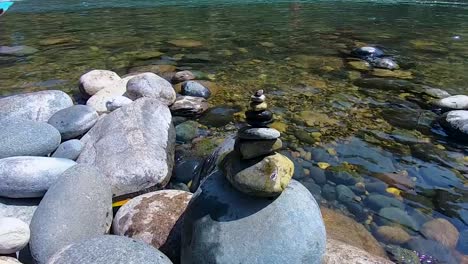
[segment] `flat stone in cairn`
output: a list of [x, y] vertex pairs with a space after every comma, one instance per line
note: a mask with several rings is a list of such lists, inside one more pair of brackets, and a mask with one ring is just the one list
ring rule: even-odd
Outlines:
[[273, 128], [261, 128], [247, 127], [245, 128], [240, 130], [238, 134], [239, 139], [260, 140], [272, 140], [276, 139], [280, 137], [280, 132], [277, 130]]

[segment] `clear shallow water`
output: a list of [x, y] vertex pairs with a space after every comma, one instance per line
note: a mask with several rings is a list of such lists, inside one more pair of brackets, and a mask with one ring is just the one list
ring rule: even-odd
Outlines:
[[[110, 69], [123, 75], [145, 65], [172, 65], [180, 69], [201, 70], [218, 85], [219, 91], [210, 101], [211, 105], [247, 106], [248, 94], [263, 87], [269, 95], [270, 104], [282, 126], [286, 127], [283, 136], [289, 147], [287, 154], [293, 156], [297, 169], [296, 176], [314, 191], [317, 198], [331, 207], [337, 207], [355, 216], [357, 220], [365, 224], [366, 216], [377, 214], [364, 203], [359, 204], [361, 211], [352, 211], [341, 201], [326, 201], [323, 190], [314, 175], [320, 162], [328, 163], [327, 177], [342, 181], [339, 175], [346, 173], [367, 184], [382, 181], [399, 189], [407, 210], [420, 224], [431, 218], [444, 217], [456, 226], [462, 236], [468, 232], [467, 147], [446, 137], [442, 131], [430, 125], [436, 115], [426, 103], [429, 98], [421, 94], [421, 86], [426, 85], [441, 88], [455, 94], [468, 92], [468, 1], [410, 1], [296, 1], [165, 1], [161, 4], [156, 1], [23, 1], [17, 3], [0, 21], [0, 45], [26, 45], [39, 49], [36, 54], [20, 57], [0, 56], [0, 95], [47, 89], [62, 89], [72, 93], [77, 93], [76, 83], [81, 74], [93, 68]], [[379, 44], [390, 54], [394, 55], [403, 68], [398, 77], [405, 77], [401, 86], [387, 85], [384, 78], [367, 85], [359, 81], [377, 73], [353, 71], [345, 52], [364, 44]], [[197, 40], [200, 47], [182, 47], [169, 43], [181, 39]], [[228, 128], [208, 128], [208, 134], [222, 135]], [[468, 254], [468, 245], [459, 242], [458, 251]], [[392, 196], [383, 190], [370, 192]], [[372, 229], [373, 221], [366, 226]]]

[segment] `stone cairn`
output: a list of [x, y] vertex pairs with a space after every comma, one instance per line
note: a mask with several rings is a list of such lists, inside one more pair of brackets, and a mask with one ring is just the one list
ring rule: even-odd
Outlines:
[[286, 157], [277, 152], [282, 148], [282, 144], [279, 131], [268, 126], [273, 122], [273, 113], [268, 108], [263, 90], [260, 90], [250, 97], [250, 109], [245, 114], [248, 125], [238, 131], [237, 137], [233, 153], [230, 158], [226, 159], [225, 169], [226, 176], [229, 181], [237, 190], [251, 195], [265, 197], [273, 197], [279, 195], [288, 185], [294, 173], [294, 167], [293, 162]]

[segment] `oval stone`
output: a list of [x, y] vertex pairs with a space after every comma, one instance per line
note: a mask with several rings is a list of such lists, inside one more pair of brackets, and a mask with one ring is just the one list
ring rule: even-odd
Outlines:
[[49, 188], [61, 175], [64, 171], [76, 164], [74, 161], [66, 159], [43, 157], [37, 157], [19, 156], [17, 157], [13, 157], [0, 159], [0, 196], [15, 198], [25, 198], [42, 197]]
[[126, 236], [143, 241], [160, 250], [176, 263], [179, 263], [181, 238], [182, 216], [192, 196], [189, 192], [174, 190], [162, 190], [138, 196], [134, 198], [120, 208], [115, 217], [113, 223], [113, 233], [117, 235]]
[[466, 95], [454, 95], [439, 100], [435, 102], [436, 105], [443, 108], [453, 110], [464, 110], [468, 109], [468, 96]]
[[271, 199], [248, 196], [234, 189], [221, 172], [215, 172], [206, 179], [192, 199], [187, 209], [182, 236], [181, 263], [247, 263], [251, 264], [262, 263], [302, 263], [317, 264], [322, 263], [326, 245], [326, 237], [324, 223], [317, 203], [310, 192], [300, 183], [293, 180], [282, 194], [275, 199]]
[[9, 217], [2, 217], [0, 220], [0, 254], [12, 254], [19, 251], [25, 247], [29, 241], [30, 235], [29, 225], [26, 223], [18, 219]]
[[162, 252], [140, 241], [120, 236], [106, 235], [97, 237], [79, 242], [66, 246], [57, 252], [47, 263], [50, 264], [61, 264], [65, 263], [70, 264], [103, 264], [118, 263], [125, 264], [129, 263], [142, 264], [173, 264]]
[[53, 153], [52, 157], [59, 158], [63, 158], [72, 160], [76, 160], [80, 154], [83, 148], [83, 145], [80, 140], [74, 139], [63, 142], [64, 143], [60, 144], [56, 151]]
[[80, 85], [79, 87], [82, 94], [86, 96], [92, 96], [101, 90], [108, 88], [111, 88], [117, 84], [121, 79], [119, 75], [112, 71], [104, 70], [93, 70], [83, 74], [80, 78]]
[[73, 105], [72, 99], [64, 92], [56, 90], [49, 90], [47, 91], [43, 91], [23, 94], [15, 95], [3, 98], [0, 99], [0, 119], [5, 118], [19, 118], [42, 122], [47, 122], [50, 117], [58, 111]]
[[206, 99], [208, 99], [211, 95], [211, 90], [206, 87], [200, 83], [195, 81], [188, 81], [182, 84], [181, 94], [183, 95], [198, 97], [202, 97]]
[[22, 119], [15, 119], [9, 118], [0, 120], [0, 159], [15, 156], [45, 156], [54, 151], [59, 145], [61, 141], [61, 137], [59, 131], [52, 126], [46, 123], [39, 122]]
[[61, 110], [54, 114], [48, 121], [49, 124], [53, 126], [59, 131], [61, 135], [63, 140], [73, 139], [82, 135], [86, 133], [97, 121], [99, 116], [97, 112], [91, 107], [86, 105], [74, 105], [74, 106]]
[[64, 172], [60, 178], [47, 192], [35, 212], [30, 226], [31, 230], [30, 250], [35, 263], [41, 264], [46, 263], [50, 257], [64, 246], [86, 239], [98, 236], [103, 235], [109, 231], [112, 220], [112, 195], [110, 185], [105, 178], [105, 176], [92, 166], [86, 165], [77, 165]]
[[159, 100], [160, 101], [167, 105], [173, 104], [176, 99], [176, 94], [174, 89], [170, 83], [166, 80], [156, 74], [147, 72], [139, 74], [130, 79], [127, 84], [127, 95], [130, 99], [135, 100], [142, 97], [147, 97]]

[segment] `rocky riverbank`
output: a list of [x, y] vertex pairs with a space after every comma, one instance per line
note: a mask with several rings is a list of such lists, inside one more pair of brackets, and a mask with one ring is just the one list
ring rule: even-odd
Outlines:
[[[113, 71], [93, 70], [81, 76], [79, 90], [86, 104], [77, 104], [64, 92], [51, 90], [10, 96], [0, 99], [0, 208], [0, 254], [9, 255], [2, 258], [14, 263], [17, 252], [22, 263], [236, 263], [341, 263], [344, 259], [358, 263], [419, 263], [427, 258], [454, 263], [465, 257], [455, 250], [460, 238], [458, 229], [444, 218], [429, 218], [410, 208], [399, 195], [402, 189], [414, 189], [415, 181], [407, 175], [397, 173], [390, 175], [384, 169], [387, 158], [378, 151], [367, 155], [376, 158], [374, 169], [382, 181], [368, 182], [349, 164], [332, 163], [336, 156], [350, 157], [364, 142], [355, 140], [346, 148], [329, 148], [324, 152], [290, 147], [281, 140], [282, 127], [268, 107], [268, 94], [261, 90], [243, 99], [250, 100], [247, 111], [223, 106], [210, 107], [210, 97], [217, 92], [216, 86], [209, 82], [198, 80], [195, 74], [187, 70], [161, 76], [152, 72], [134, 72], [122, 78]], [[426, 93], [439, 97], [432, 103], [447, 112], [440, 116], [440, 125], [454, 138], [466, 137], [468, 124], [466, 95], [451, 96], [443, 92], [427, 89]], [[372, 67], [393, 70], [398, 66], [395, 61], [379, 59], [380, 51], [374, 48], [352, 53]], [[312, 111], [303, 111], [298, 115], [302, 122], [311, 127], [335, 122]], [[213, 123], [231, 127], [232, 137], [220, 133], [218, 142], [209, 137], [205, 126]], [[237, 115], [248, 124], [232, 124], [233, 115]], [[321, 137], [316, 134], [297, 131], [298, 137]], [[346, 216], [341, 212], [350, 213], [364, 222], [365, 226]], [[448, 185], [452, 184], [450, 172], [445, 172]], [[190, 151], [180, 155], [189, 146]]]

